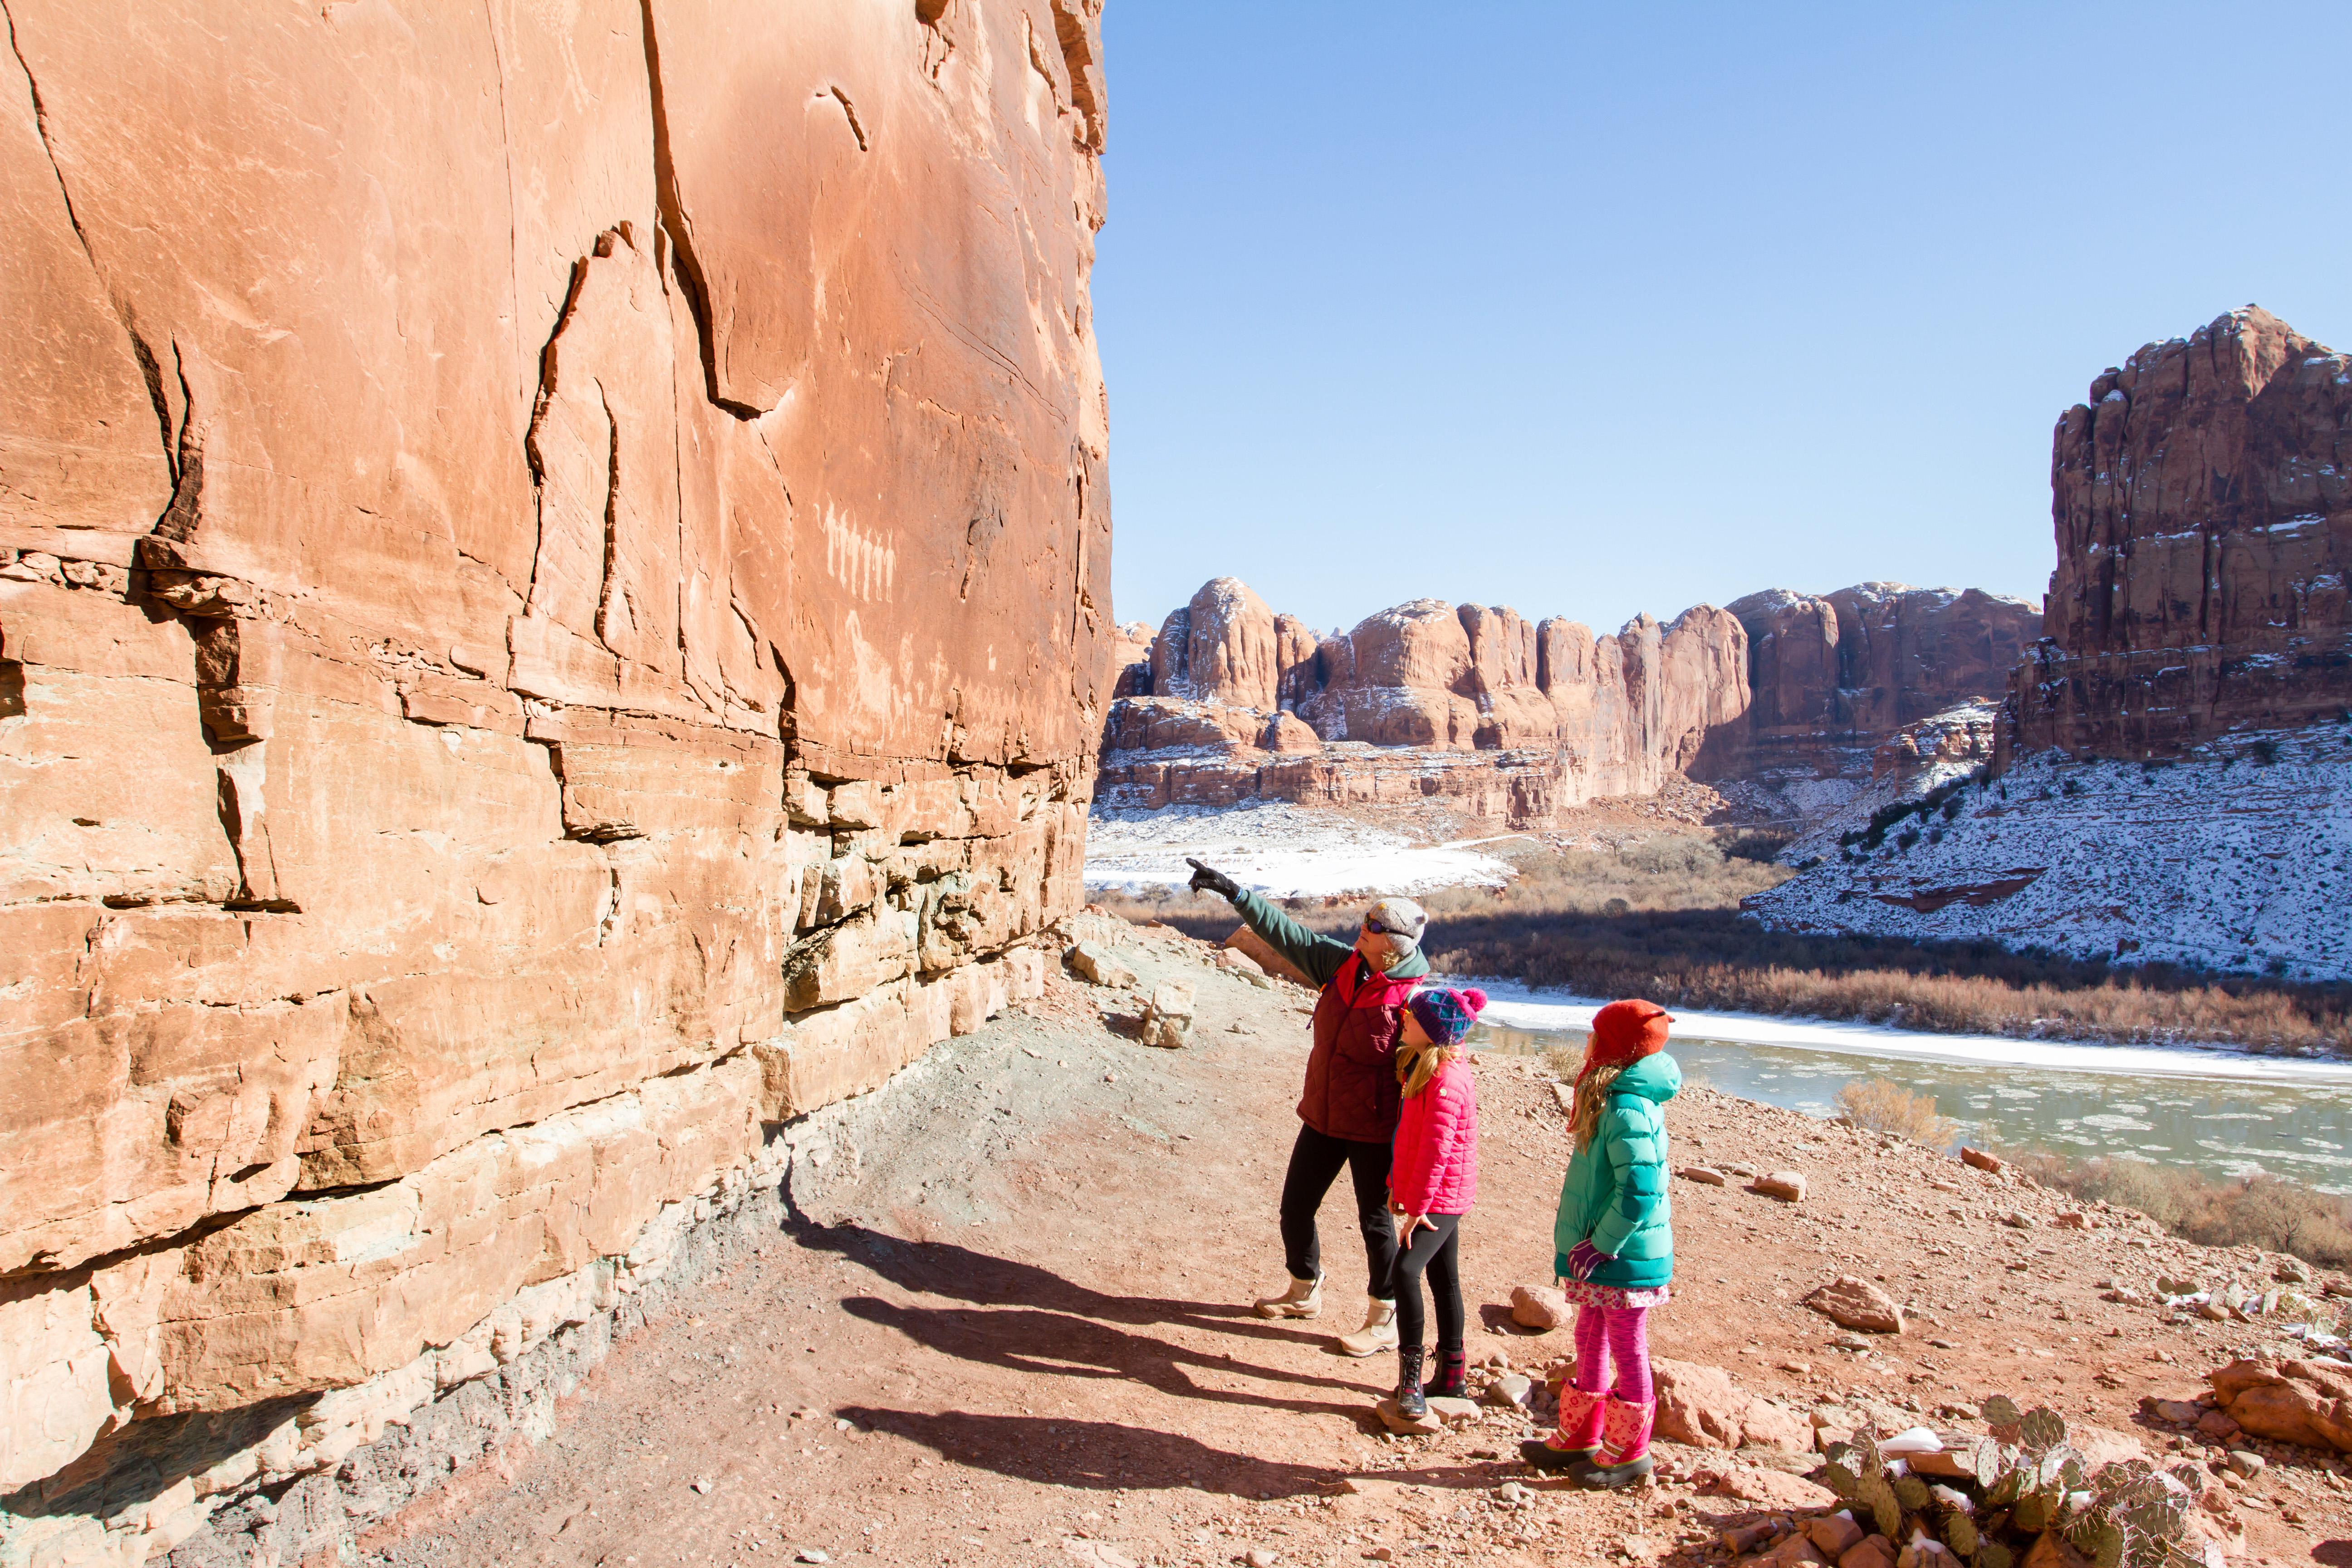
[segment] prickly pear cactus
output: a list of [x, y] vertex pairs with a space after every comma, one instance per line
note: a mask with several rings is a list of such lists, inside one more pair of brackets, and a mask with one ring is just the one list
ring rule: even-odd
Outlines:
[[2082, 1456], [2068, 1442], [2064, 1419], [2046, 1408], [2021, 1410], [2007, 1397], [1994, 1396], [1980, 1407], [1993, 1436], [1990, 1440], [1949, 1436], [1947, 1448], [1960, 1474], [1939, 1485], [1887, 1462], [1874, 1428], [1859, 1429], [1850, 1443], [1831, 1446], [1826, 1479], [1860, 1521], [1893, 1541], [1923, 1531], [1976, 1568], [2014, 1568], [2035, 1536], [2051, 1530], [2098, 1568], [2206, 1568], [2189, 1542], [2197, 1478], [2168, 1476], [2143, 1459], [2110, 1464], [2090, 1475]]
[[1892, 1540], [1900, 1539], [1903, 1510], [1894, 1488], [1884, 1473], [1864, 1478], [1856, 1500], [1858, 1505], [1868, 1510], [1877, 1532]]

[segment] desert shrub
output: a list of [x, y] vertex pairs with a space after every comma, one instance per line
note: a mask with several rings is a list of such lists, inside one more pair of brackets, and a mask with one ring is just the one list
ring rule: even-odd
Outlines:
[[1870, 1131], [1895, 1134], [1937, 1149], [1948, 1148], [1958, 1137], [1958, 1124], [1938, 1114], [1937, 1100], [1931, 1096], [1912, 1094], [1889, 1079], [1849, 1081], [1839, 1089], [1834, 1101], [1840, 1112], [1853, 1125]]
[[1763, 830], [1747, 830], [1733, 835], [1721, 843], [1724, 857], [1763, 863], [1773, 863], [1793, 840], [1791, 835], [1784, 832]]
[[1678, 835], [1664, 835], [1637, 842], [1618, 852], [1624, 865], [1645, 876], [1696, 875], [1720, 868], [1726, 857], [1708, 840]]
[[1583, 1045], [1556, 1042], [1547, 1047], [1545, 1053], [1546, 1067], [1562, 1080], [1572, 1082], [1582, 1066], [1584, 1049]]
[[2337, 1051], [2352, 1035], [2352, 986], [2214, 975], [2162, 964], [2118, 966], [2034, 950], [2012, 951], [1988, 942], [1944, 942], [1769, 931], [1727, 909], [1641, 910], [1612, 921], [1574, 910], [1532, 915], [1490, 900], [1433, 921], [1426, 942], [1436, 968], [1457, 974], [1509, 976], [1591, 996], [1643, 996], [1665, 1005], [1867, 1021], [1924, 1030], [2144, 1043], [2227, 1041], [2258, 1048], [2308, 1053]]
[[2190, 1240], [2214, 1247], [2253, 1245], [2273, 1251], [2290, 1253], [2329, 1268], [2352, 1265], [2352, 1231], [2346, 1223], [2352, 1215], [2342, 1199], [2314, 1192], [2299, 1184], [2277, 1177], [2257, 1176], [2241, 1183], [2219, 1187], [2186, 1221], [2181, 1230]]
[[[1955, 818], [1965, 806], [1967, 790], [1989, 783], [1989, 769], [1979, 768], [1965, 775], [1949, 779], [1917, 797], [1890, 804], [1874, 810], [1866, 827], [1841, 835], [1840, 845], [1872, 852], [1881, 847], [1890, 830], [1915, 816], [1922, 820], [1939, 812], [1948, 821]], [[1912, 829], [1897, 840], [1899, 847], [1907, 848], [1918, 839], [1917, 829]]]
[[1519, 874], [1501, 889], [1457, 889], [1429, 893], [1420, 900], [1435, 919], [1470, 915], [1521, 917], [1612, 914], [1736, 906], [1740, 899], [1784, 882], [1793, 872], [1770, 861], [1727, 856], [1708, 839], [1680, 835], [1661, 835], [1617, 848], [1557, 850], [1538, 846], [1502, 847]]
[[2018, 1154], [2013, 1162], [2034, 1179], [2087, 1201], [2102, 1201], [2145, 1215], [2169, 1231], [2200, 1245], [2219, 1247], [2247, 1246], [2294, 1255], [2324, 1268], [2352, 1265], [2352, 1203], [2283, 1178], [2264, 1175], [2241, 1180], [2215, 1180], [2189, 1168], [2106, 1157], [2077, 1160], [2042, 1151]]

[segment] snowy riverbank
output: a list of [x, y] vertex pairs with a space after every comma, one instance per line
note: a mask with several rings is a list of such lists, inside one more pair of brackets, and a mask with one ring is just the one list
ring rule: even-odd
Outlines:
[[[1907, 1030], [1863, 1023], [1677, 1009], [1674, 1034], [1732, 1044], [2043, 1070], [2294, 1084], [2352, 1084], [2352, 1061], [2263, 1055], [2219, 1047], [2116, 1046]], [[1490, 995], [1484, 1021], [1523, 1031], [1580, 1034], [1602, 1001], [1498, 979], [1477, 982]]]
[[1335, 812], [1306, 809], [1281, 802], [1224, 807], [1172, 806], [1155, 811], [1099, 809], [1090, 817], [1084, 878], [1088, 886], [1136, 891], [1153, 887], [1181, 887], [1191, 876], [1187, 857], [1204, 861], [1266, 896], [1279, 898], [1328, 897], [1355, 893], [1412, 894], [1444, 887], [1499, 887], [1514, 875], [1512, 867], [1468, 844], [1423, 844]]

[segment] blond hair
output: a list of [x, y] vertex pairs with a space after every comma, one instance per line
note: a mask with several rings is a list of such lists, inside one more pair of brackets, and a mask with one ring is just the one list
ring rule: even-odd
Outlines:
[[[1582, 1069], [1575, 1088], [1570, 1127], [1574, 1152], [1582, 1152], [1591, 1147], [1610, 1089], [1630, 1063], [1613, 1063]], [[1586, 1059], [1589, 1063], [1593, 1044], [1588, 1036]]]

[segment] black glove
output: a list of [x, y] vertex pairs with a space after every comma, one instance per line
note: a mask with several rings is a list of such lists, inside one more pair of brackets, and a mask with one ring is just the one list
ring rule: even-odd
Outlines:
[[1194, 868], [1189, 885], [1192, 890], [1213, 892], [1230, 900], [1235, 900], [1242, 889], [1234, 879], [1197, 860], [1187, 857], [1187, 863]]

